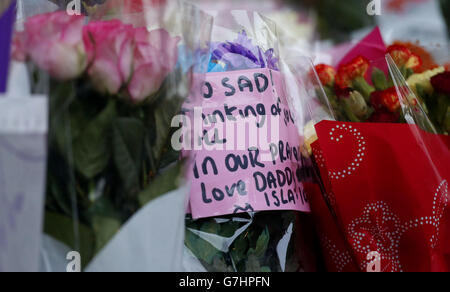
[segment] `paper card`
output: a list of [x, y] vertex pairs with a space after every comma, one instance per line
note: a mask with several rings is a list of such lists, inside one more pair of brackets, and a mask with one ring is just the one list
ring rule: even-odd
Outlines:
[[[194, 132], [194, 149], [188, 153], [194, 159], [188, 175], [191, 185], [190, 204], [193, 218], [201, 218], [253, 211], [278, 210], [293, 210], [309, 212], [309, 208], [300, 178], [297, 174], [301, 167], [301, 159], [299, 151], [300, 138], [287, 102], [283, 81], [280, 72], [264, 69], [259, 69], [207, 74], [202, 91], [195, 97], [190, 109], [201, 114], [193, 118]], [[200, 125], [200, 130], [195, 126]]]
[[10, 50], [12, 34], [15, 17], [15, 11], [16, 1], [5, 1], [0, 7], [0, 93], [4, 93], [6, 90], [7, 81], [9, 65], [10, 55]]
[[23, 98], [12, 98], [0, 97], [0, 271], [38, 271], [40, 241], [43, 217], [47, 145], [46, 141], [47, 127], [47, 99], [43, 97]]

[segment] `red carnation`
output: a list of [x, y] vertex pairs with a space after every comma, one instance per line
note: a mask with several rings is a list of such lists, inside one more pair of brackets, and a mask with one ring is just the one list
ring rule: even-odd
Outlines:
[[384, 108], [388, 110], [393, 113], [397, 112], [401, 105], [400, 102], [397, 92], [396, 88], [394, 87], [393, 87], [383, 91], [376, 91], [371, 94], [371, 103], [375, 109], [382, 109]]
[[332, 83], [334, 83], [336, 75], [336, 72], [334, 68], [328, 65], [324, 64], [320, 64], [316, 66], [315, 67], [316, 71], [322, 84], [322, 85], [326, 86], [328, 85], [332, 85]]
[[412, 69], [414, 70], [422, 66], [422, 61], [420, 57], [405, 46], [396, 44], [397, 45], [392, 45], [387, 49], [387, 53], [391, 55], [391, 56], [395, 62], [399, 67], [405, 67], [408, 69]]
[[437, 75], [431, 78], [431, 83], [434, 89], [439, 93], [447, 95], [450, 95], [450, 70], [445, 72]]
[[352, 81], [358, 77], [365, 77], [367, 73], [370, 66], [370, 62], [364, 56], [359, 56], [352, 60], [350, 63], [340, 66], [336, 78], [336, 85], [341, 88], [345, 88], [352, 87]]

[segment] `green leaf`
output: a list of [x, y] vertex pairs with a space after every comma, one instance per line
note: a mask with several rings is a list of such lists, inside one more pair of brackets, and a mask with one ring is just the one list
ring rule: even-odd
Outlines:
[[252, 254], [250, 255], [249, 255], [245, 264], [245, 272], [261, 272], [262, 268], [260, 263], [260, 259], [256, 256]]
[[213, 246], [208, 242], [192, 232], [188, 229], [186, 229], [185, 244], [188, 249], [198, 258], [202, 261], [210, 265], [213, 264], [214, 258], [220, 256], [220, 252]]
[[247, 250], [249, 245], [248, 240], [245, 235], [242, 235], [237, 238], [233, 244], [233, 248], [231, 250], [231, 256], [233, 259], [236, 265], [237, 265], [243, 260], [246, 258]]
[[438, 95], [437, 98], [436, 118], [436, 119], [440, 125], [443, 125], [446, 118], [447, 109], [450, 105], [450, 100], [447, 96], [443, 95]]
[[142, 162], [143, 145], [144, 137], [144, 125], [140, 120], [131, 118], [120, 118], [114, 123], [113, 136], [114, 162], [126, 191], [130, 193], [138, 192], [140, 188], [140, 179], [139, 179]]
[[161, 157], [164, 151], [169, 150], [165, 148], [170, 147], [171, 127], [171, 123], [173, 118], [180, 110], [183, 100], [175, 97], [176, 98], [161, 100], [154, 109], [154, 114], [156, 130], [155, 131], [155, 139], [152, 144], [153, 153], [155, 158], [159, 161], [161, 160]]
[[361, 122], [359, 118], [354, 114], [349, 104], [344, 100], [342, 100], [341, 103], [343, 109], [349, 121], [354, 122]]
[[220, 230], [218, 234], [219, 235], [222, 237], [230, 238], [234, 236], [238, 230], [241, 224], [238, 222], [234, 221], [230, 221], [228, 222], [227, 222], [220, 224]]
[[[70, 216], [72, 209], [71, 205], [70, 196], [68, 196], [66, 191], [63, 191], [64, 186], [72, 185], [67, 182], [63, 185], [53, 176], [51, 172], [47, 172], [47, 188], [46, 207], [51, 209], [51, 211], [61, 210], [65, 214]], [[53, 168], [55, 166], [50, 166], [56, 161], [52, 161], [52, 157], [49, 157], [49, 161], [48, 166]]]
[[96, 216], [93, 219], [93, 227], [95, 235], [96, 245], [96, 253], [100, 251], [114, 236], [119, 230], [121, 226], [121, 222], [118, 220], [110, 217]]
[[160, 196], [174, 190], [178, 188], [179, 184], [179, 177], [181, 172], [182, 166], [182, 162], [177, 162], [168, 167], [165, 171], [158, 176], [149, 184], [147, 188], [142, 191], [138, 196], [141, 207]]
[[375, 67], [372, 74], [372, 81], [377, 91], [380, 91], [388, 89], [388, 82], [385, 73], [379, 69]]
[[68, 146], [72, 144], [72, 139], [70, 135], [70, 120], [69, 109], [75, 99], [75, 89], [72, 82], [63, 83], [65, 82], [59, 82], [51, 85], [49, 104], [50, 111], [49, 132], [50, 147], [54, 147], [59, 150], [61, 154], [65, 157], [68, 155], [70, 148]]
[[111, 156], [110, 133], [111, 126], [116, 114], [116, 105], [114, 100], [110, 100], [105, 108], [95, 119], [91, 121], [80, 135], [75, 140], [73, 145], [74, 161], [76, 169], [87, 179], [91, 179], [103, 171], [106, 167]]
[[443, 130], [448, 133], [450, 133], [450, 105], [447, 109], [447, 110], [443, 124]]
[[230, 273], [231, 272], [235, 272], [231, 266], [227, 265], [224, 258], [222, 257], [215, 257], [213, 261], [212, 266], [211, 272], [219, 272], [223, 273], [226, 272]]
[[74, 250], [79, 252], [81, 256], [82, 265], [85, 266], [91, 261], [94, 255], [95, 241], [94, 235], [91, 229], [77, 221], [75, 221], [69, 217], [49, 212], [45, 212], [44, 232], [49, 235], [67, 245]]
[[365, 79], [364, 77], [358, 77], [354, 79], [352, 84], [353, 84], [354, 89], [362, 94], [364, 98], [367, 103], [370, 103], [370, 97], [373, 91], [374, 93], [375, 89], [375, 88], [368, 83]]
[[257, 240], [255, 249], [251, 248], [248, 253], [249, 257], [251, 255], [253, 255], [259, 258], [264, 256], [268, 247], [269, 241], [270, 238], [268, 229], [266, 227]]
[[202, 233], [217, 235], [220, 227], [218, 223], [217, 223], [212, 220], [208, 220], [203, 224], [201, 225], [200, 232], [204, 232]]

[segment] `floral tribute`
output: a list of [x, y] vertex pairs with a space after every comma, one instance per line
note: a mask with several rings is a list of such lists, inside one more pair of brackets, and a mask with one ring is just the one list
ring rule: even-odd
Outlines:
[[448, 134], [447, 124], [449, 87], [449, 75], [444, 68], [423, 60], [424, 52], [398, 43], [380, 51], [381, 55], [387, 54], [381, 63], [367, 57], [367, 48], [373, 48], [376, 44], [369, 42], [352, 50], [346, 58], [351, 61], [342, 63], [336, 69], [324, 64], [316, 66], [312, 73], [321, 83], [325, 94], [320, 95], [322, 88], [317, 88], [319, 96], [324, 96], [319, 102], [336, 120], [322, 121], [314, 125], [314, 129], [308, 129], [311, 137], [304, 137], [316, 170], [315, 181], [305, 184], [319, 231], [327, 267], [331, 271], [393, 272], [412, 271], [450, 271], [448, 242], [449, 234], [449, 206], [448, 183], [450, 179], [449, 164], [450, 156], [448, 136], [436, 133]]
[[[449, 106], [448, 91], [445, 87], [448, 82], [448, 73], [445, 68], [433, 64], [429, 55], [414, 46], [415, 50], [421, 52], [421, 55], [412, 52], [407, 44], [395, 44], [387, 48], [386, 54], [390, 56], [398, 67], [401, 74], [415, 94], [407, 94], [406, 100], [402, 100], [402, 88], [392, 79], [392, 74], [388, 74], [375, 66], [373, 62], [362, 56], [355, 57], [349, 64], [342, 64], [336, 69], [325, 64], [319, 64], [315, 68], [328, 100], [321, 102], [330, 104], [334, 114], [339, 121], [387, 123], [399, 123], [404, 122], [404, 111], [402, 107], [402, 102], [408, 106], [424, 111], [428, 116], [439, 133], [448, 134], [449, 130]], [[421, 56], [428, 60], [425, 66]]]
[[165, 29], [148, 30], [144, 27], [134, 27], [117, 19], [106, 21], [92, 21], [86, 24], [85, 16], [69, 16], [64, 12], [55, 12], [35, 16], [27, 19], [24, 30], [15, 34], [12, 56], [16, 61], [26, 61], [30, 68], [33, 91], [39, 91], [49, 75], [50, 121], [45, 232], [72, 247], [81, 249], [83, 264], [87, 264], [108, 242], [128, 219], [149, 201], [176, 188], [180, 169], [179, 155], [170, 148], [171, 118], [178, 113], [185, 97], [173, 90], [184, 77], [177, 65], [180, 38], [171, 36]]
[[[284, 211], [279, 204], [270, 211], [260, 211], [248, 204], [244, 207], [238, 206], [235, 212], [217, 214], [213, 217], [196, 219], [194, 215], [187, 215], [185, 245], [187, 249], [205, 270], [213, 272], [280, 272], [315, 271], [315, 260], [310, 240], [314, 239], [308, 224], [308, 215], [293, 211]], [[198, 69], [207, 76], [223, 76], [228, 78], [232, 73], [253, 76], [252, 70], [259, 72], [263, 69], [269, 69], [272, 75], [279, 74], [279, 56], [274, 48], [263, 48], [255, 44], [255, 40], [250, 37], [247, 31], [243, 30], [237, 33], [237, 37], [231, 41], [211, 43], [210, 49], [205, 54], [203, 58], [207, 65]], [[270, 93], [255, 96], [248, 93], [248, 99], [234, 105], [250, 108], [256, 100], [262, 105], [270, 99], [271, 104], [277, 99], [270, 89]], [[236, 172], [235, 177], [241, 179], [249, 184], [255, 179], [244, 170], [252, 166], [243, 166], [241, 173]], [[254, 195], [264, 202], [264, 192], [255, 190]], [[230, 188], [226, 187], [227, 192], [230, 197], [236, 188], [236, 184]], [[249, 200], [243, 197], [235, 204]], [[284, 251], [277, 249], [281, 245], [285, 245]], [[305, 236], [299, 237], [294, 235], [300, 232]], [[274, 92], [279, 87], [273, 86]], [[275, 197], [275, 190], [271, 196]], [[247, 158], [243, 159], [246, 165]], [[230, 99], [230, 103], [236, 102]], [[250, 192], [248, 188], [244, 190]]]

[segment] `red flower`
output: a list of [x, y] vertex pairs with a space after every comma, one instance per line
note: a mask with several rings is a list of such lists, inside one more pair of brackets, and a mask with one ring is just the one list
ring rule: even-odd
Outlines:
[[353, 89], [349, 87], [345, 88], [341, 88], [337, 86], [335, 86], [335, 93], [338, 98], [348, 98], [353, 91]]
[[320, 64], [316, 66], [315, 67], [316, 71], [323, 86], [331, 85], [335, 80], [336, 76], [336, 72], [334, 68], [328, 65], [324, 64]]
[[391, 46], [387, 49], [387, 53], [391, 55], [391, 56], [395, 62], [399, 67], [405, 67], [408, 69], [412, 69], [414, 70], [422, 66], [422, 61], [420, 57], [416, 54], [412, 53], [406, 46], [396, 44]]
[[431, 78], [431, 83], [434, 89], [439, 93], [450, 95], [450, 70], [445, 72], [437, 75]]
[[383, 108], [388, 110], [392, 113], [396, 113], [400, 107], [401, 106], [399, 98], [395, 87], [393, 87], [383, 91], [376, 91], [371, 94], [371, 104], [377, 109], [383, 109]]
[[391, 112], [384, 108], [380, 108], [382, 109], [377, 109], [371, 116], [368, 120], [369, 122], [376, 123], [394, 123], [398, 122], [399, 118], [399, 113], [397, 112], [395, 113]]
[[336, 85], [341, 89], [352, 87], [352, 82], [355, 78], [360, 77], [365, 77], [370, 66], [370, 62], [364, 56], [359, 56], [354, 59], [349, 63], [340, 66], [336, 77]]

